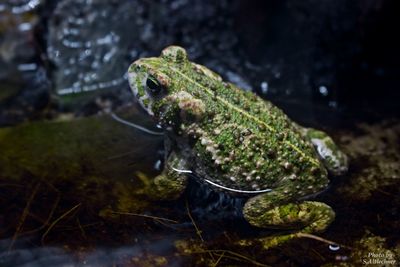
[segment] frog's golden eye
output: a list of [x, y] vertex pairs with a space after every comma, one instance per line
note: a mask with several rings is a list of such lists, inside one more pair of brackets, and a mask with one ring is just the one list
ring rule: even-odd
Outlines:
[[153, 96], [157, 96], [161, 94], [165, 89], [163, 85], [159, 82], [154, 77], [149, 75], [146, 81], [146, 83], [147, 91]]

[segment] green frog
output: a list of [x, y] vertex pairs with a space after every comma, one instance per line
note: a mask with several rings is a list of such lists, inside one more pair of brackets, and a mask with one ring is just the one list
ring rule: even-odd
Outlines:
[[138, 102], [157, 123], [164, 129], [166, 157], [163, 172], [152, 181], [151, 188], [152, 195], [157, 198], [169, 200], [176, 199], [184, 190], [187, 184], [187, 173], [192, 173], [199, 181], [208, 185], [213, 189], [247, 198], [243, 208], [244, 218], [254, 227], [269, 228], [296, 229], [305, 233], [314, 233], [323, 231], [334, 220], [335, 214], [331, 207], [324, 203], [307, 200], [307, 196], [313, 195], [324, 190], [329, 185], [328, 172], [334, 175], [342, 175], [348, 170], [347, 156], [340, 151], [333, 141], [326, 133], [310, 128], [304, 128], [292, 121], [280, 109], [251, 92], [245, 91], [230, 83], [225, 81], [217, 74], [204, 66], [189, 61], [185, 49], [178, 46], [169, 46], [162, 51], [160, 57], [140, 58], [129, 67], [128, 74], [130, 86]]

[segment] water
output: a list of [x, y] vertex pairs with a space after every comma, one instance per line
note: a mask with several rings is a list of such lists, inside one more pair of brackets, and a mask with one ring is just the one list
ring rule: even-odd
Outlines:
[[[272, 266], [317, 266], [344, 263], [356, 265], [362, 260], [399, 260], [399, 234], [400, 123], [394, 107], [398, 98], [391, 88], [397, 88], [396, 67], [381, 62], [376, 67], [373, 55], [365, 54], [371, 43], [343, 37], [359, 23], [370, 32], [364, 16], [389, 12], [384, 3], [379, 7], [363, 4], [361, 13], [358, 6], [329, 3], [329, 8], [313, 1], [274, 4], [260, 1], [259, 6], [240, 1], [191, 1], [181, 0], [147, 1], [132, 0], [116, 1], [95, 0], [23, 1], [7, 0], [0, 5], [0, 265], [5, 266], [205, 266], [209, 265]], [[180, 44], [186, 48], [191, 59], [212, 68], [228, 80], [271, 100], [286, 111], [295, 121], [327, 130], [350, 157], [350, 171], [345, 176], [333, 179], [330, 188], [316, 198], [334, 208], [337, 218], [321, 237], [332, 240], [335, 244], [303, 238], [286, 243], [277, 248], [264, 249], [265, 237], [287, 234], [287, 231], [252, 228], [240, 214], [245, 199], [214, 192], [192, 180], [183, 196], [175, 201], [151, 201], [145, 191], [147, 182], [160, 172], [164, 156], [162, 137], [147, 134], [115, 120], [106, 112], [113, 111], [120, 117], [155, 131], [157, 127], [132, 101], [125, 74], [130, 63], [139, 57], [157, 56], [162, 48], [171, 44]], [[334, 41], [344, 38], [344, 45], [337, 48]], [[364, 60], [362, 72], [357, 67], [357, 59]], [[356, 75], [346, 79], [346, 72]], [[375, 86], [371, 92], [370, 83]]]
[[54, 75], [56, 92], [60, 95], [74, 94], [99, 90], [116, 89], [126, 83], [125, 73], [133, 58], [137, 56], [137, 51], [132, 48], [138, 33], [135, 33], [134, 22], [138, 11], [136, 6], [130, 1], [119, 1], [111, 5], [106, 1], [79, 1], [63, 1], [58, 4], [49, 23], [49, 31], [47, 51], [49, 58], [55, 66], [56, 70]]

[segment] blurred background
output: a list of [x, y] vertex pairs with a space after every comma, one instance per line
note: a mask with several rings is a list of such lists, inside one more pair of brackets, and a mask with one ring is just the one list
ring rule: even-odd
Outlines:
[[76, 114], [86, 115], [98, 112], [94, 99], [100, 95], [119, 106], [130, 100], [125, 73], [130, 63], [137, 58], [158, 55], [165, 46], [176, 43], [187, 49], [192, 60], [204, 64], [222, 75], [226, 79], [237, 84], [246, 90], [251, 90], [275, 103], [296, 119], [306, 123], [334, 121], [343, 115], [348, 119], [361, 116], [365, 119], [377, 119], [387, 116], [397, 116], [399, 112], [397, 100], [399, 96], [399, 41], [396, 37], [399, 3], [393, 0], [333, 1], [240, 1], [192, 1], [76, 0], [55, 1], [35, 0], [3, 0], [0, 4], [0, 79], [1, 83], [0, 104], [0, 125], [9, 125], [43, 116], [55, 116], [49, 112], [70, 111]]
[[[370, 252], [398, 255], [400, 250], [399, 200], [400, 155], [399, 151], [400, 43], [398, 36], [400, 2], [395, 0], [252, 0], [157, 0], [0, 0], [0, 266], [172, 266], [294, 266], [355, 266]], [[141, 57], [158, 56], [162, 49], [171, 44], [180, 45], [186, 49], [191, 60], [204, 65], [220, 74], [225, 79], [272, 102], [285, 111], [295, 122], [325, 130], [331, 134], [351, 159], [350, 173], [343, 179], [337, 179], [322, 200], [334, 208], [338, 216], [325, 236], [347, 246], [338, 251], [315, 241], [300, 241], [266, 252], [255, 239], [252, 247], [238, 248], [235, 241], [261, 235], [243, 221], [235, 207], [241, 204], [214, 193], [195, 190], [196, 184], [191, 184], [188, 191], [177, 204], [148, 203], [140, 187], [145, 179], [159, 173], [163, 155], [161, 138], [148, 136], [111, 119], [106, 112], [113, 111], [134, 122], [155, 130], [154, 123], [137, 109], [127, 81], [126, 71], [131, 62]], [[199, 239], [197, 226], [202, 230], [204, 239], [199, 246], [185, 241]]]

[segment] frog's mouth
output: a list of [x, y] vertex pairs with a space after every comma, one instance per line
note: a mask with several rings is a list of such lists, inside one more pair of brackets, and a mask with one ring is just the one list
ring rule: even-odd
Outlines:
[[146, 91], [146, 82], [148, 78], [149, 75], [146, 73], [141, 73], [132, 72], [128, 73], [128, 78], [130, 86], [131, 89], [135, 97], [135, 98], [140, 105], [149, 115], [154, 116], [154, 113], [152, 109], [153, 103], [153, 101]]

